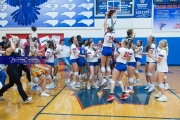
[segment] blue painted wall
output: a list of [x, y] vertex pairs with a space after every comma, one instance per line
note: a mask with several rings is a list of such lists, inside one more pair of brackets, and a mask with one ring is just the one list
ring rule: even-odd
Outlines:
[[[180, 49], [180, 37], [167, 37], [165, 38], [161, 37], [157, 37], [156, 40], [156, 45], [158, 45], [158, 42], [163, 39], [166, 39], [168, 42], [169, 51], [168, 60], [168, 65], [171, 66], [180, 66], [180, 53], [179, 55]], [[137, 40], [142, 40], [143, 42], [143, 46], [145, 47], [147, 43], [147, 38], [142, 37], [140, 38], [136, 37], [138, 38], [135, 38], [134, 42], [135, 44]], [[94, 42], [96, 43], [100, 40], [102, 40], [102, 38], [93, 38]], [[65, 38], [65, 44], [67, 45], [71, 45], [68, 42], [69, 38]], [[146, 60], [145, 58], [147, 57], [143, 56], [143, 60], [142, 64], [144, 65]], [[120, 41], [123, 39], [121, 38], [115, 38], [119, 41]], [[84, 38], [82, 39], [86, 39], [88, 38]]]

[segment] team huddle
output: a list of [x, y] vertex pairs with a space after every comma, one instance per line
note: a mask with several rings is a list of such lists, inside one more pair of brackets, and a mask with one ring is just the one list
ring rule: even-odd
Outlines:
[[[30, 85], [33, 89], [41, 91], [41, 97], [47, 97], [51, 94], [46, 93], [46, 89], [55, 89], [55, 82], [58, 81], [56, 76], [58, 71], [58, 67], [60, 62], [64, 62], [64, 64], [68, 66], [70, 73], [67, 80], [65, 80], [65, 84], [73, 90], [76, 90], [76, 88], [85, 87], [89, 90], [93, 88], [93, 89], [97, 89], [101, 86], [103, 86], [103, 89], [110, 89], [110, 94], [106, 101], [110, 102], [114, 100], [114, 90], [116, 83], [121, 87], [122, 93], [119, 97], [123, 100], [128, 99], [129, 94], [133, 94], [133, 86], [140, 83], [140, 76], [138, 71], [141, 65], [142, 61], [142, 55], [146, 55], [146, 59], [145, 72], [147, 82], [147, 86], [145, 89], [149, 92], [153, 92], [157, 86], [158, 94], [154, 96], [159, 101], [167, 101], [167, 97], [165, 95], [165, 89], [170, 89], [167, 83], [164, 84], [168, 70], [167, 60], [168, 52], [168, 45], [166, 40], [161, 40], [157, 48], [156, 47], [155, 40], [154, 36], [149, 36], [147, 40], [147, 44], [145, 48], [145, 53], [143, 50], [142, 41], [138, 39], [137, 44], [133, 44], [134, 40], [134, 34], [133, 29], [127, 30], [127, 36], [119, 43], [115, 38], [115, 33], [113, 21], [113, 15], [111, 15], [112, 26], [107, 26], [108, 13], [107, 12], [104, 24], [104, 38], [102, 41], [98, 41], [98, 45], [95, 45], [93, 39], [90, 39], [82, 41], [78, 40], [79, 36], [76, 37], [74, 36], [69, 39], [70, 47], [64, 45], [64, 41], [62, 38], [60, 41], [60, 45], [54, 46], [53, 40], [48, 40], [45, 49], [46, 64], [41, 64], [21, 65], [23, 64], [14, 65], [8, 64], [6, 70], [9, 77], [9, 83], [5, 85], [5, 76], [0, 82], [2, 83], [2, 87], [0, 90], [0, 100], [2, 101], [6, 99], [2, 98], [4, 92], [16, 83], [18, 91], [25, 103], [31, 102], [32, 97], [28, 97], [24, 91], [20, 79], [23, 71], [25, 72]], [[28, 43], [25, 43], [24, 48], [19, 40], [15, 40], [11, 39], [6, 43], [4, 51], [0, 51], [0, 54], [7, 56], [40, 56], [43, 50], [39, 49], [37, 44], [30, 35], [27, 38]], [[122, 80], [125, 74], [128, 78], [127, 84], [126, 86]], [[0, 70], [2, 73], [5, 67], [1, 64]], [[67, 55], [69, 53], [70, 61], [67, 60]], [[153, 76], [153, 70], [156, 70], [155, 74]], [[31, 76], [33, 76], [33, 81], [31, 81]], [[30, 48], [25, 47], [29, 44]], [[88, 79], [87, 83], [84, 79]], [[70, 48], [66, 50], [64, 48]]]

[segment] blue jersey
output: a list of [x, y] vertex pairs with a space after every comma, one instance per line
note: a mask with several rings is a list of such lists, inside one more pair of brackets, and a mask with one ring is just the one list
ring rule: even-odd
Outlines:
[[[78, 54], [82, 55], [85, 55], [85, 48], [83, 47], [80, 48], [80, 53]], [[80, 56], [79, 58], [81, 59], [85, 59], [85, 58]]]

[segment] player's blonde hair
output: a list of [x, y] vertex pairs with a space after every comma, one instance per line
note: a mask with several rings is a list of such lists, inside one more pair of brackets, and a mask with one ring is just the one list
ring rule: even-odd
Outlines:
[[166, 39], [162, 39], [159, 43], [161, 44], [163, 48], [161, 49], [166, 50], [167, 55], [168, 53], [168, 44]]

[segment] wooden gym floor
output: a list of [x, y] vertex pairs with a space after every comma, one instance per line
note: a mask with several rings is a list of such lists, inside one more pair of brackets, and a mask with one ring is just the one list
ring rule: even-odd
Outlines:
[[[166, 75], [168, 77], [167, 81], [172, 89], [166, 91], [166, 95], [169, 101], [165, 102], [157, 102], [154, 97], [155, 93], [149, 94], [143, 88], [146, 84], [145, 77], [143, 71], [141, 72], [142, 77], [141, 84], [134, 89], [137, 89], [134, 94], [129, 97], [127, 101], [123, 101], [119, 100], [118, 95], [119, 97], [121, 91], [117, 88], [118, 93], [116, 99], [111, 103], [106, 102], [108, 91], [101, 91], [101, 87], [98, 91], [94, 89], [89, 92], [83, 88], [75, 92], [71, 90], [65, 86], [64, 81], [68, 75], [68, 71], [61, 70], [58, 74], [58, 78], [60, 79], [60, 83], [56, 83], [56, 89], [47, 91], [52, 95], [49, 97], [40, 97], [40, 93], [37, 91], [31, 91], [30, 87], [27, 85], [27, 81], [24, 75], [22, 78], [22, 83], [25, 90], [28, 95], [33, 97], [32, 102], [28, 104], [24, 104], [18, 93], [16, 89], [12, 88], [7, 91], [4, 95], [5, 101], [0, 101], [0, 120], [30, 120], [34, 119], [41, 120], [84, 120], [82, 119], [89, 120], [118, 120], [122, 119], [129, 120], [139, 120], [162, 119], [180, 119], [180, 67], [169, 67], [170, 73]], [[145, 68], [143, 67], [140, 69], [142, 70]]]

